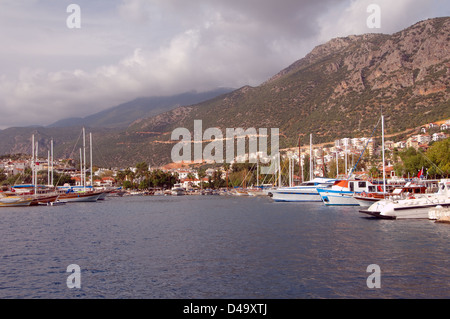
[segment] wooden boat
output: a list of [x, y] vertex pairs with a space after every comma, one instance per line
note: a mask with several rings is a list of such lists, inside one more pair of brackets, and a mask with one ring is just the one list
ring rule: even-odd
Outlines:
[[68, 193], [60, 194], [59, 199], [66, 202], [96, 202], [98, 199], [103, 193], [104, 192], [75, 192], [73, 193]]
[[40, 204], [46, 204], [54, 202], [59, 199], [60, 194], [54, 194], [50, 195], [40, 195], [32, 196], [32, 201], [30, 205], [32, 206], [36, 206]]
[[6, 196], [2, 194], [0, 198], [0, 207], [13, 207], [26, 206], [30, 206], [32, 199], [30, 198], [26, 198], [26, 199], [19, 196]]

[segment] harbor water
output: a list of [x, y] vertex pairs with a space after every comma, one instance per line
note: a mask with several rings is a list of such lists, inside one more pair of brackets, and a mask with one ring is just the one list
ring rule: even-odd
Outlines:
[[[0, 210], [0, 298], [44, 298], [57, 299], [94, 298], [195, 299], [225, 298], [229, 299], [378, 298], [450, 298], [450, 226], [427, 220], [378, 220], [359, 213], [357, 207], [327, 207], [320, 203], [275, 203], [268, 197], [201, 196], [131, 196], [120, 198], [111, 198], [93, 203], [75, 203], [51, 207], [4, 208]], [[76, 264], [80, 267], [80, 288], [69, 288], [67, 266]], [[369, 288], [368, 279], [373, 273], [367, 269], [371, 265], [379, 266], [379, 288]]]

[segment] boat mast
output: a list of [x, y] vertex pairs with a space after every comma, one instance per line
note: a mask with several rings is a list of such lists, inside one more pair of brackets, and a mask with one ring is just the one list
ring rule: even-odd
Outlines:
[[51, 141], [51, 165], [50, 163], [51, 167], [51, 185], [54, 186], [54, 169], [53, 165], [54, 161], [54, 157], [53, 142], [53, 138]]
[[298, 149], [299, 167], [299, 179], [300, 177], [299, 183], [301, 184], [303, 181], [303, 172], [301, 160], [301, 137], [299, 134], [298, 145]]
[[47, 168], [47, 185], [50, 185], [50, 150], [48, 150]]
[[[36, 168], [35, 178], [35, 184], [34, 182], [35, 188], [35, 195], [37, 191], [38, 177], [38, 170]], [[39, 145], [38, 141], [36, 141], [36, 145], [35, 150], [36, 154], [35, 155], [35, 160], [37, 163], [38, 159], [38, 149]], [[35, 169], [36, 167], [39, 164], [36, 164]]]
[[312, 134], [310, 134], [310, 181], [314, 180], [313, 179], [313, 159], [312, 142]]
[[344, 143], [345, 149], [344, 153], [345, 165], [345, 175], [348, 180], [348, 173], [347, 158], [347, 146], [348, 140], [346, 139]]
[[31, 160], [32, 178], [32, 182], [34, 189], [34, 193], [36, 194], [35, 176], [35, 137], [33, 133], [32, 138], [32, 156]]
[[92, 146], [92, 133], [90, 133], [90, 186], [93, 187], [93, 163]]
[[338, 178], [339, 172], [339, 153], [336, 149], [336, 172], [337, 170], [336, 178]]
[[382, 122], [382, 158], [383, 176], [383, 189], [384, 195], [386, 192], [386, 185], [385, 168], [385, 154], [384, 137], [384, 117], [382, 114], [381, 118]]
[[83, 189], [85, 192], [86, 188], [86, 149], [85, 133], [85, 129], [83, 126]]
[[282, 183], [281, 180], [282, 176], [281, 167], [281, 163], [280, 152], [278, 152], [278, 173], [279, 171], [278, 181], [279, 187], [282, 187]]
[[259, 187], [259, 155], [258, 152], [256, 157], [257, 157], [256, 161], [257, 159], [257, 170], [256, 175], [257, 183], [257, 187]]
[[289, 155], [288, 160], [289, 158], [289, 187], [292, 187], [292, 159]]
[[81, 185], [79, 186], [82, 186], [83, 182], [83, 163], [82, 150], [80, 147], [79, 151], [80, 149], [80, 181]]

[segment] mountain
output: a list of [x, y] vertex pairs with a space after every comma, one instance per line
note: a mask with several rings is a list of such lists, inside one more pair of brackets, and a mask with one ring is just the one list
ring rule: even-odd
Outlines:
[[193, 91], [171, 96], [164, 96], [146, 97], [138, 98], [134, 100], [105, 110], [83, 118], [69, 118], [57, 121], [48, 127], [66, 127], [75, 126], [98, 127], [119, 128], [126, 127], [138, 119], [151, 117], [178, 107], [195, 104], [211, 99], [215, 97], [229, 92], [233, 90], [229, 88], [220, 88], [205, 92], [200, 92]]
[[[315, 143], [330, 142], [337, 138], [369, 136], [380, 117], [381, 110], [385, 116], [385, 129], [387, 134], [399, 133], [427, 123], [450, 118], [450, 17], [442, 17], [419, 22], [395, 34], [366, 34], [337, 38], [316, 47], [308, 55], [292, 64], [257, 87], [246, 86], [197, 104], [183, 106], [146, 118], [142, 117], [136, 120], [125, 129], [117, 130], [108, 129], [94, 134], [95, 144], [103, 159], [96, 165], [111, 166], [133, 165], [144, 160], [154, 166], [171, 162], [170, 154], [175, 142], [170, 141], [171, 133], [175, 128], [182, 127], [192, 130], [195, 120], [203, 120], [203, 128], [218, 127], [224, 132], [226, 128], [279, 128], [281, 134], [280, 143], [282, 148], [296, 146], [300, 134], [303, 144], [309, 143], [309, 133], [313, 134]], [[2, 143], [3, 135], [0, 131], [0, 152], [5, 153]]]
[[296, 146], [299, 134], [303, 137], [301, 143], [308, 143], [309, 134], [314, 133], [314, 142], [332, 142], [335, 138], [369, 136], [383, 111], [387, 133], [396, 133], [434, 121], [450, 117], [450, 17], [422, 21], [406, 29], [391, 35], [381, 34], [365, 34], [333, 39], [315, 48], [308, 54], [257, 87], [246, 86], [230, 93], [196, 105], [178, 108], [134, 123], [128, 128], [126, 140], [117, 136], [116, 141], [134, 151], [138, 158], [163, 162], [170, 161], [170, 151], [173, 145], [169, 143], [170, 133], [177, 127], [185, 127], [192, 130], [195, 118], [203, 120], [203, 128], [218, 127], [225, 133], [225, 128], [279, 128], [282, 135], [280, 146]]
[[[181, 106], [195, 104], [234, 90], [229, 88], [217, 88], [217, 89], [205, 92], [197, 92], [193, 91], [171, 96], [161, 96], [138, 98], [134, 100], [105, 110], [83, 118], [69, 118], [58, 121], [46, 127], [41, 126], [15, 127], [8, 128], [0, 131], [0, 154], [11, 154], [18, 153], [31, 154], [31, 137], [34, 133], [36, 140], [39, 144], [40, 153], [46, 155], [52, 138], [54, 141], [55, 149], [54, 149], [56, 157], [77, 158], [78, 148], [82, 146], [81, 137], [81, 131], [82, 127], [88, 127], [87, 132], [92, 132], [94, 136], [103, 139], [113, 138], [118, 135], [131, 123], [138, 119], [156, 115]], [[105, 165], [109, 165], [108, 160], [103, 160], [98, 164]]]

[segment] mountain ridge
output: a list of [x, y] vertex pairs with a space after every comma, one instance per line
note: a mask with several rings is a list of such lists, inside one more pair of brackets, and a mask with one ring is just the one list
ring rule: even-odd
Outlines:
[[181, 106], [200, 103], [201, 102], [229, 92], [235, 89], [231, 88], [219, 88], [204, 92], [191, 91], [169, 96], [161, 96], [139, 97], [135, 99], [90, 115], [85, 117], [73, 117], [59, 120], [46, 127], [58, 127], [79, 126], [96, 127], [119, 128], [124, 128], [128, 126], [138, 119], [151, 117], [156, 115]]

